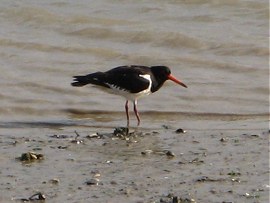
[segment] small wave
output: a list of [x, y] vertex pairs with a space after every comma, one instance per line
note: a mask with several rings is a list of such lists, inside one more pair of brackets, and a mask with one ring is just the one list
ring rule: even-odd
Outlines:
[[[101, 18], [84, 15], [76, 15], [76, 14], [65, 16], [59, 15], [58, 13], [52, 12], [45, 8], [37, 7], [31, 6], [33, 7], [15, 7], [1, 10], [2, 14], [2, 17], [6, 18], [8, 21], [12, 21], [15, 23], [23, 24], [21, 23], [27, 23], [31, 25], [39, 25], [44, 26], [52, 24], [74, 24], [72, 25], [81, 24], [94, 24], [104, 26], [120, 25], [124, 25], [137, 24], [137, 22], [129, 20], [123, 19]], [[55, 6], [64, 7], [66, 3], [55, 3]]]
[[220, 69], [221, 70], [225, 70], [234, 73], [241, 73], [244, 71], [248, 72], [249, 74], [251, 73], [255, 73], [262, 72], [262, 74], [265, 74], [268, 70], [267, 71], [265, 67], [257, 68], [259, 67], [253, 67], [241, 65], [234, 63], [224, 62], [220, 62], [215, 60], [203, 58], [193, 57], [184, 57], [178, 56], [173, 59], [176, 63], [178, 61], [180, 62], [184, 62], [189, 63], [194, 65], [198, 65], [199, 67], [203, 67], [208, 69], [212, 69], [212, 68], [216, 70]]
[[54, 92], [60, 94], [58, 93], [63, 94], [69, 94], [70, 92], [70, 90], [56, 86], [45, 85], [40, 83], [32, 82], [23, 82], [19, 83], [13, 86], [19, 86], [25, 88], [27, 88], [27, 90], [33, 92], [35, 91], [41, 93], [39, 92], [45, 91]]
[[78, 24], [95, 24], [101, 26], [108, 26], [121, 25], [125, 25], [136, 24], [139, 22], [129, 20], [121, 19], [103, 18], [92, 17], [81, 15], [72, 15], [74, 16], [70, 16], [68, 20], [69, 23]]
[[97, 48], [71, 47], [66, 47], [37, 43], [22, 42], [9, 39], [0, 39], [0, 45], [3, 46], [9, 46], [27, 50], [34, 50], [53, 53], [52, 52], [58, 52], [74, 53], [79, 54], [77, 53], [92, 54], [100, 57], [113, 58], [121, 56], [121, 54], [115, 50], [105, 48], [101, 48], [95, 47]]
[[[264, 2], [254, 1], [250, 1], [232, 0], [207, 0], [209, 1], [201, 0], [188, 0], [190, 1], [185, 1], [182, 3], [187, 4], [197, 4], [202, 5], [207, 4], [207, 5], [215, 7], [219, 7], [223, 8], [224, 6], [239, 7], [243, 7], [255, 9], [261, 9], [266, 7], [266, 3]], [[171, 1], [170, 2], [170, 3], [179, 4], [179, 1], [175, 0]]]
[[3, 10], [2, 9], [3, 16], [8, 19], [20, 24], [23, 23], [31, 23], [40, 25], [44, 25], [49, 24], [62, 22], [65, 19], [60, 16], [45, 9], [43, 9], [39, 7], [12, 7], [14, 8], [10, 8]]
[[150, 43], [154, 46], [158, 46], [174, 48], [184, 47], [197, 49], [202, 48], [206, 45], [200, 40], [181, 33], [175, 32], [163, 32], [161, 31], [157, 33], [156, 32], [142, 31], [118, 31], [111, 28], [90, 27], [92, 28], [86, 28], [71, 32], [65, 34], [82, 37], [105, 40], [112, 40], [120, 42], [137, 43]]
[[200, 40], [180, 33], [167, 32], [169, 33], [163, 33], [163, 35], [161, 35], [155, 40], [154, 41], [154, 45], [158, 46], [162, 46], [164, 47], [168, 46], [172, 48], [182, 48], [184, 47], [188, 48], [199, 49], [205, 47], [205, 44]]
[[86, 28], [71, 32], [65, 34], [67, 34], [75, 36], [91, 38], [100, 39], [104, 40], [105, 39], [111, 39], [123, 42], [139, 43], [143, 43], [148, 42], [153, 38], [153, 36], [150, 32], [140, 31], [117, 31], [110, 28], [106, 28], [90, 27], [91, 28]]
[[254, 45], [248, 44], [221, 44], [223, 45], [219, 45], [219, 47], [213, 49], [214, 53], [218, 55], [231, 56], [231, 55], [238, 56], [269, 56], [269, 49], [265, 47], [259, 47]]

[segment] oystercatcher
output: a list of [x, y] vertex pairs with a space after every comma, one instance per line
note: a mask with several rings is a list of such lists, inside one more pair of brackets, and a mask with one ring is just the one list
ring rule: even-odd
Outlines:
[[148, 95], [155, 92], [160, 89], [166, 80], [171, 80], [180, 85], [186, 88], [188, 87], [179, 80], [172, 76], [169, 68], [165, 66], [150, 66], [152, 67], [136, 65], [132, 65], [130, 66], [121, 66], [117, 67], [105, 72], [97, 72], [86, 75], [80, 76], [74, 76], [74, 81], [70, 84], [73, 86], [79, 87], [91, 84], [95, 85], [110, 93], [120, 95], [126, 98], [125, 108], [127, 119], [127, 126], [129, 126], [129, 121], [128, 102], [132, 101], [134, 105], [134, 111], [138, 122], [137, 124], [139, 127], [140, 121], [139, 114], [137, 108], [137, 99], [143, 96]]

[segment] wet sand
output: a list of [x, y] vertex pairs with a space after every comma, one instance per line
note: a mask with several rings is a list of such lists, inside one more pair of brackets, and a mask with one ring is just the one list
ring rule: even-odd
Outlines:
[[[150, 114], [144, 113], [142, 127], [136, 128], [130, 128], [130, 132], [136, 132], [128, 137], [118, 136], [113, 136], [114, 123], [108, 121], [99, 126], [94, 123], [87, 123], [87, 118], [80, 119], [74, 119], [73, 123], [61, 122], [55, 123], [51, 122], [13, 123], [8, 124], [1, 123], [1, 169], [0, 202], [13, 202], [22, 198], [27, 198], [40, 191], [46, 198], [46, 202], [106, 202], [110, 203], [125, 202], [192, 202], [268, 202], [269, 188], [269, 130], [265, 127], [269, 124], [267, 115], [247, 116], [219, 115], [205, 116], [201, 115], [179, 116], [175, 115], [162, 122], [165, 115], [154, 117]], [[21, 162], [15, 158], [28, 151], [44, 154], [44, 159], [31, 162]], [[179, 128], [186, 130], [185, 134], [175, 132]], [[104, 118], [110, 119], [110, 115], [103, 115]]]

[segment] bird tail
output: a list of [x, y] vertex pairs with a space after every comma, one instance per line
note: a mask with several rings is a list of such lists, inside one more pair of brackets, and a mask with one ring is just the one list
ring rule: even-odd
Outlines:
[[79, 87], [89, 84], [88, 80], [86, 76], [73, 76], [74, 81], [70, 84], [73, 86]]
[[101, 83], [99, 79], [103, 76], [103, 73], [101, 72], [95, 72], [97, 73], [88, 74], [90, 75], [80, 76], [73, 76], [73, 82], [71, 84], [72, 86], [79, 87], [84, 86], [88, 84], [102, 85], [101, 84]]

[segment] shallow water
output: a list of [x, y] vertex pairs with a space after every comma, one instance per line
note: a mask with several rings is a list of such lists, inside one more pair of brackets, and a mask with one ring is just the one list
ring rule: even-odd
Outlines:
[[[51, 154], [47, 134], [72, 134], [76, 130], [81, 133], [93, 133], [97, 131], [111, 131], [116, 126], [125, 126], [124, 99], [102, 92], [98, 89], [90, 87], [76, 88], [70, 85], [73, 75], [84, 74], [96, 71], [104, 71], [120, 65], [140, 64], [147, 65], [166, 65], [170, 67], [174, 76], [182, 80], [189, 87], [186, 89], [169, 82], [157, 93], [138, 101], [142, 122], [140, 130], [163, 132], [162, 125], [171, 125], [174, 129], [180, 127], [192, 132], [190, 136], [206, 135], [211, 144], [211, 132], [227, 133], [235, 137], [244, 133], [254, 132], [260, 134], [268, 130], [269, 94], [269, 33], [269, 24], [268, 1], [264, 0], [251, 1], [245, 0], [224, 0], [154, 1], [114, 1], [106, 0], [91, 2], [81, 0], [68, 2], [62, 1], [48, 1], [40, 2], [29, 0], [22, 1], [2, 1], [0, 9], [0, 100], [0, 130], [2, 150], [7, 156], [1, 157], [10, 165], [6, 168], [17, 167], [18, 163], [13, 161], [15, 151], [19, 154], [34, 147], [37, 143], [31, 143], [27, 148], [24, 144], [11, 148], [5, 146], [14, 138], [27, 137], [44, 140], [44, 154]], [[162, 149], [170, 146], [162, 134], [152, 139], [144, 137], [146, 143], [161, 142]], [[6, 193], [8, 186], [3, 185], [4, 201], [16, 196], [14, 192]], [[105, 160], [107, 156], [97, 152], [95, 159]], [[136, 154], [148, 147], [144, 145], [137, 145]], [[69, 193], [65, 183], [63, 197], [55, 201], [64, 201], [65, 194]], [[260, 139], [251, 146], [259, 152]], [[155, 197], [167, 192], [164, 188], [156, 191]], [[131, 125], [136, 126], [135, 116], [131, 113]], [[200, 195], [193, 195], [198, 199], [206, 200], [208, 196]], [[22, 184], [19, 188], [20, 195], [24, 195], [25, 188]], [[83, 156], [85, 148], [81, 153], [76, 148], [76, 155]], [[103, 201], [107, 200], [116, 193], [111, 192]], [[174, 139], [175, 134], [166, 132], [165, 134]], [[267, 173], [261, 179], [262, 184], [266, 182]], [[139, 158], [138, 163], [130, 162], [129, 167], [143, 161]], [[70, 170], [60, 176], [69, 175], [74, 170]], [[145, 199], [149, 201], [149, 194], [144, 194]], [[81, 201], [75, 197], [70, 202]], [[47, 170], [53, 169], [48, 166], [43, 168]], [[174, 151], [181, 153], [175, 146]], [[13, 173], [18, 174], [23, 168]], [[260, 163], [265, 164], [267, 158]], [[7, 175], [18, 177], [12, 173]], [[156, 157], [150, 160], [156, 162]], [[21, 180], [27, 179], [27, 174]], [[87, 193], [82, 198], [88, 198]], [[120, 151], [116, 156], [121, 156]], [[121, 179], [125, 180], [125, 174]]]
[[100, 70], [104, 71], [119, 65], [130, 64], [141, 64], [152, 65], [163, 64], [171, 67], [173, 74], [185, 82], [189, 88], [185, 89], [169, 82], [157, 93], [138, 102], [140, 110], [189, 112], [250, 114], [264, 113], [268, 112], [268, 1], [221, 1], [170, 1], [166, 4], [162, 1], [137, 3], [133, 1], [126, 2], [120, 1], [102, 1], [91, 3], [80, 1], [66, 3], [62, 2], [47, 1], [42, 3], [27, 1], [7, 1], [1, 4], [1, 35], [0, 39], [1, 75], [1, 102], [0, 111], [4, 118], [24, 120], [41, 119], [45, 116], [49, 121], [54, 115], [60, 119], [69, 118], [62, 110], [73, 108], [89, 110], [123, 110], [124, 101], [120, 98], [105, 94], [94, 88], [76, 88], [69, 86], [73, 75], [84, 74]]

